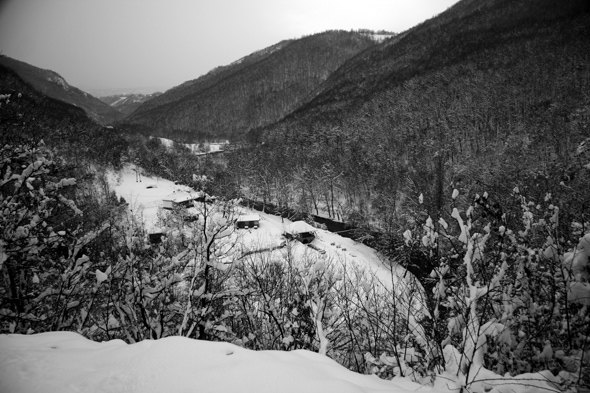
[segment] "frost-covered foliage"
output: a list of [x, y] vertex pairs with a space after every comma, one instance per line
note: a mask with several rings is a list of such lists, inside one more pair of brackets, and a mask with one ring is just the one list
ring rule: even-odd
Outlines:
[[[436, 378], [442, 386], [465, 386], [471, 391], [487, 391], [504, 383], [502, 375], [526, 375], [528, 385], [544, 384], [561, 389], [576, 386], [587, 386], [590, 382], [590, 313], [590, 288], [589, 277], [590, 235], [587, 224], [572, 223], [579, 240], [569, 243], [560, 221], [561, 210], [549, 194], [541, 201], [529, 201], [515, 186], [512, 197], [520, 212], [520, 220], [509, 220], [506, 212], [498, 221], [485, 214], [493, 204], [492, 197], [486, 193], [482, 196], [476, 195], [473, 201], [462, 209], [456, 204], [450, 215], [453, 221], [447, 223], [442, 217], [436, 220], [427, 217], [421, 237], [413, 238], [409, 230], [405, 235], [407, 245], [417, 247], [438, 262], [428, 281], [431, 315], [431, 327], [424, 338], [441, 346], [444, 357], [439, 364], [446, 371]], [[452, 199], [456, 199], [459, 193], [455, 190]]]
[[[380, 282], [378, 278], [368, 270], [314, 252], [302, 254], [294, 252], [293, 244], [288, 244], [283, 248], [272, 253], [251, 254], [236, 262], [236, 276], [235, 283], [241, 291], [238, 304], [240, 319], [235, 321], [239, 327], [236, 331], [239, 344], [254, 349], [307, 349], [326, 354], [352, 370], [370, 373], [376, 372], [383, 376], [402, 375], [409, 368], [402, 358], [412, 345], [403, 341], [404, 335], [409, 339], [413, 334], [407, 322], [408, 315], [413, 315], [417, 311], [405, 300], [414, 298], [405, 287], [399, 289], [396, 284]], [[381, 370], [374, 356], [384, 356], [392, 352], [392, 359], [401, 359], [401, 366], [396, 370]], [[387, 360], [390, 366], [395, 360]]]
[[[322, 258], [314, 260], [310, 258], [299, 262], [295, 256], [290, 243], [284, 248], [273, 253], [258, 253], [246, 255], [235, 262], [236, 275], [234, 283], [240, 291], [236, 304], [237, 318], [234, 322], [234, 330], [240, 344], [253, 349], [314, 349], [316, 336], [322, 345], [327, 341], [323, 323], [335, 305], [328, 295], [334, 284], [334, 275], [327, 262]], [[324, 344], [323, 353], [327, 350]]]
[[79, 332], [93, 339], [121, 338], [131, 342], [177, 335], [205, 339], [225, 339], [222, 308], [224, 303], [231, 294], [226, 285], [230, 270], [224, 258], [232, 247], [226, 241], [232, 231], [232, 204], [219, 203], [212, 206], [204, 204], [198, 216], [192, 216], [189, 222], [185, 211], [172, 213], [164, 222], [167, 234], [159, 244], [151, 244], [143, 227], [132, 214], [124, 214], [111, 222], [110, 231], [103, 233], [100, 241], [109, 243], [112, 250], [100, 254], [100, 263], [86, 284], [95, 287], [93, 298], [84, 304], [80, 316]]
[[[215, 338], [220, 330], [215, 322], [222, 317], [219, 312], [227, 294], [221, 284], [228, 274], [223, 256], [231, 246], [224, 242], [233, 229], [232, 205], [227, 203], [204, 204], [198, 219], [185, 223], [181, 214], [177, 213], [167, 221], [169, 235], [157, 246], [150, 245], [143, 227], [124, 206], [113, 206], [109, 213], [101, 216], [95, 212], [82, 211], [80, 203], [88, 207], [89, 188], [73, 178], [56, 178], [63, 168], [47, 158], [52, 154], [43, 147], [5, 146], [1, 151], [1, 210], [0, 268], [2, 272], [0, 295], [1, 331], [23, 333], [62, 330], [78, 331], [90, 338], [124, 338], [130, 342], [179, 334], [199, 338]], [[108, 204], [104, 197], [101, 203]]]
[[56, 178], [54, 173], [61, 167], [49, 158], [50, 154], [43, 146], [5, 145], [0, 151], [0, 226], [2, 230], [0, 241], [0, 266], [2, 273], [0, 292], [0, 312], [2, 316], [0, 328], [4, 331], [22, 331], [55, 330], [69, 328], [75, 323], [73, 310], [79, 307], [81, 299], [89, 295], [90, 289], [77, 285], [85, 276], [89, 267], [88, 258], [79, 252], [106, 226], [78, 235], [78, 228], [63, 224], [74, 221], [83, 214], [70, 197], [71, 191], [78, 182], [73, 178]]

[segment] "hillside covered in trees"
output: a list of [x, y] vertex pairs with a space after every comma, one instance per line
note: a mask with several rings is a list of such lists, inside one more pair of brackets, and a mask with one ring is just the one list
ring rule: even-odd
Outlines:
[[330, 31], [294, 40], [284, 41], [245, 57], [227, 66], [219, 67], [197, 79], [186, 82], [143, 104], [124, 121], [128, 123], [147, 125], [159, 136], [173, 137], [191, 142], [200, 138], [226, 138], [240, 136], [252, 129], [270, 124], [280, 119], [313, 97], [317, 88], [324, 82], [329, 75], [347, 60], [361, 51], [376, 44], [368, 35], [354, 32]]
[[10, 68], [0, 65], [0, 86], [4, 100], [1, 107], [2, 113], [0, 120], [0, 141], [1, 145], [35, 144], [42, 143], [52, 149], [58, 149], [60, 155], [66, 157], [72, 161], [72, 167], [86, 160], [93, 160], [104, 164], [119, 165], [121, 156], [128, 148], [127, 143], [120, 133], [112, 128], [104, 127], [93, 120], [83, 108], [71, 104], [48, 96], [36, 89], [32, 84], [28, 83], [16, 72]]
[[123, 114], [97, 98], [67, 83], [64, 78], [54, 71], [42, 69], [7, 56], [0, 55], [0, 64], [10, 68], [15, 72], [24, 80], [30, 84], [38, 91], [52, 98], [80, 107], [94, 120], [99, 123], [104, 125], [113, 123], [124, 118]]
[[[243, 174], [253, 198], [325, 215], [345, 221], [377, 226], [384, 230], [393, 222], [398, 222], [415, 206], [417, 196], [423, 194], [429, 213], [435, 215], [444, 208], [444, 195], [455, 187], [469, 195], [485, 188], [503, 196], [517, 184], [536, 196], [565, 191], [560, 182], [575, 189], [587, 175], [575, 153], [580, 142], [589, 137], [590, 96], [590, 57], [590, 13], [586, 2], [573, 0], [560, 4], [550, 1], [461, 1], [443, 14], [362, 53], [348, 61], [325, 82], [319, 95], [280, 122], [250, 132], [251, 146], [236, 152], [229, 162], [240, 162], [234, 172]], [[303, 191], [295, 197], [289, 187]]]

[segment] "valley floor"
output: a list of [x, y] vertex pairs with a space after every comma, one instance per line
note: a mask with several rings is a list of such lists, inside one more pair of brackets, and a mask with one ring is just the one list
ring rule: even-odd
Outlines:
[[[435, 386], [423, 386], [405, 378], [383, 379], [350, 371], [326, 356], [303, 350], [289, 351], [253, 351], [229, 343], [195, 340], [182, 337], [171, 337], [128, 344], [120, 340], [93, 342], [74, 332], [52, 332], [29, 335], [0, 335], [0, 392], [24, 393], [113, 392], [147, 393], [152, 392], [239, 392], [243, 393], [286, 392], [358, 393], [387, 392], [391, 393], [412, 392], [458, 392], [462, 384], [457, 374], [448, 373], [437, 376]], [[289, 249], [295, 259], [299, 256], [327, 261], [335, 261], [337, 266], [368, 271], [386, 289], [396, 289], [396, 295], [404, 297], [395, 284], [404, 278], [405, 271], [400, 267], [386, 265], [378, 254], [369, 247], [318, 228], [312, 244], [313, 248], [295, 241], [289, 243]], [[145, 223], [148, 232], [161, 230], [162, 200], [171, 195], [192, 191], [167, 180], [144, 176], [139, 180], [133, 167], [127, 167], [120, 172], [108, 174], [115, 192], [129, 203], [130, 210]], [[238, 214], [260, 215], [260, 226], [256, 229], [235, 229], [228, 237], [242, 257], [251, 253], [267, 253], [284, 252], [286, 239], [282, 237], [292, 223], [281, 218], [237, 206]], [[516, 393], [557, 391], [549, 381], [554, 377], [547, 372], [505, 378], [480, 368], [486, 382], [472, 384], [469, 391], [511, 392]]]
[[[161, 231], [159, 217], [166, 212], [162, 210], [163, 199], [173, 198], [175, 194], [195, 192], [186, 186], [174, 184], [171, 180], [146, 176], [142, 176], [139, 183], [134, 167], [128, 166], [119, 173], [110, 173], [109, 177], [117, 196], [122, 197], [128, 202], [133, 213], [145, 223], [148, 232]], [[316, 237], [312, 243], [312, 248], [297, 242], [293, 244], [295, 254], [304, 253], [322, 255], [329, 259], [357, 268], [369, 269], [384, 286], [391, 288], [392, 283], [405, 274], [405, 269], [400, 266], [390, 266], [384, 263], [384, 259], [373, 249], [363, 244], [328, 231], [318, 228], [315, 232]], [[285, 240], [281, 235], [289, 230], [292, 221], [244, 207], [237, 206], [239, 215], [260, 215], [260, 226], [256, 229], [236, 229], [234, 236], [235, 241], [239, 243], [240, 249], [248, 251], [278, 247]]]

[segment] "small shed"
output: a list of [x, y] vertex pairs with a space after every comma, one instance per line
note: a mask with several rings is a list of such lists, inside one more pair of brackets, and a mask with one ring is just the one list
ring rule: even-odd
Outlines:
[[178, 207], [190, 207], [194, 206], [195, 201], [203, 200], [205, 194], [201, 192], [179, 192], [170, 195], [163, 199], [163, 208], [166, 209], [171, 210]]
[[239, 216], [236, 222], [237, 229], [238, 228], [246, 228], [244, 229], [252, 228], [256, 229], [259, 227], [260, 223], [260, 216], [257, 214], [252, 214], [248, 215], [243, 215]]
[[165, 235], [164, 232], [154, 232], [148, 234], [150, 243], [153, 244], [157, 244], [161, 243], [162, 239], [163, 236]]
[[307, 223], [303, 221], [297, 221], [288, 226], [285, 236], [289, 239], [295, 239], [299, 241], [304, 244], [308, 244], [312, 242], [315, 238], [315, 234], [317, 229]]
[[157, 244], [161, 243], [163, 235], [164, 237], [165, 235], [165, 229], [163, 228], [158, 227], [154, 227], [149, 229], [148, 230], [148, 238], [150, 243], [153, 244]]

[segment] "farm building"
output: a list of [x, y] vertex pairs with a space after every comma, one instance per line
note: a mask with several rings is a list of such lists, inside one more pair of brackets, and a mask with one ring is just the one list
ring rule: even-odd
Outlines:
[[163, 203], [162, 207], [165, 209], [171, 210], [178, 207], [190, 207], [194, 206], [194, 203], [197, 202], [207, 200], [206, 194], [202, 192], [178, 192], [170, 195], [163, 199]]
[[252, 214], [250, 215], [243, 215], [239, 216], [236, 222], [237, 229], [238, 228], [243, 228], [247, 229], [249, 228], [253, 228], [257, 229], [259, 227], [260, 223], [260, 216], [257, 214]]
[[294, 239], [299, 241], [304, 244], [311, 243], [315, 238], [316, 228], [303, 221], [297, 221], [288, 226], [285, 235], [288, 239]]

